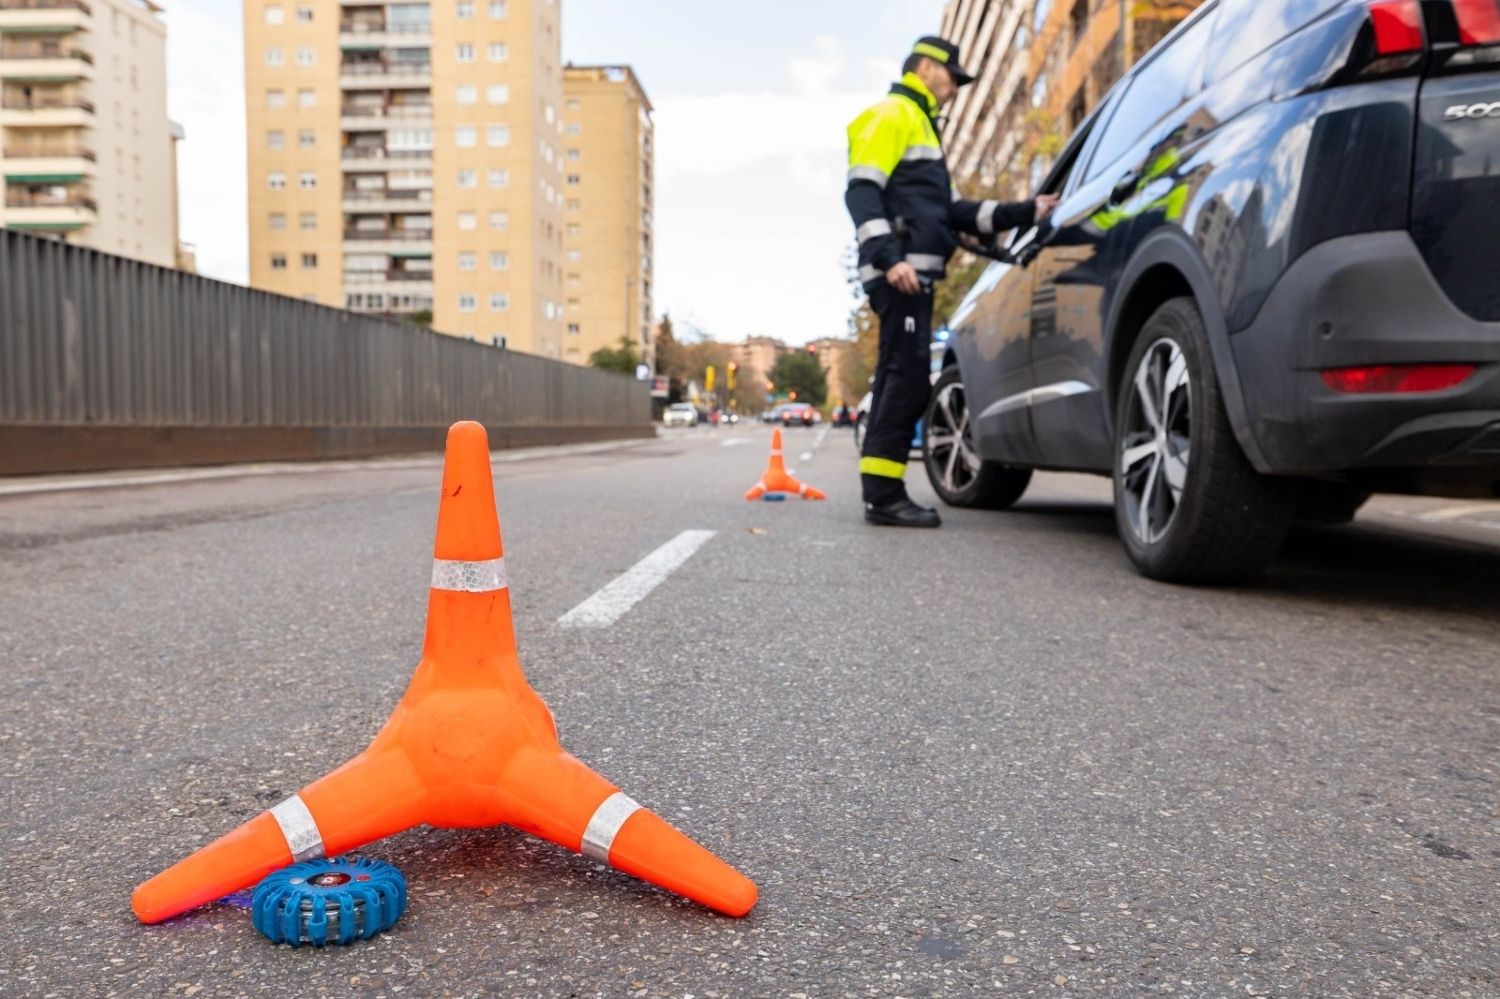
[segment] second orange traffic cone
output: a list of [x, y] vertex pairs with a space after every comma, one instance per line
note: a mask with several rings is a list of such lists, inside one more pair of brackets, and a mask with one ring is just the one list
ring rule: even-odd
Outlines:
[[816, 500], [823, 500], [827, 498], [825, 493], [811, 486], [802, 483], [787, 472], [782, 455], [782, 438], [780, 429], [774, 429], [772, 439], [770, 460], [759, 481], [746, 492], [745, 500], [756, 500], [768, 494], [784, 493], [800, 495], [805, 499]]
[[403, 698], [369, 747], [346, 764], [141, 885], [131, 901], [142, 922], [156, 923], [257, 882], [268, 873], [298, 860], [337, 855], [422, 823], [451, 828], [510, 824], [732, 916], [746, 915], [758, 899], [755, 884], [560, 748], [552, 713], [526, 681], [518, 662], [485, 430], [477, 423], [458, 423], [449, 432], [442, 487], [423, 657]]

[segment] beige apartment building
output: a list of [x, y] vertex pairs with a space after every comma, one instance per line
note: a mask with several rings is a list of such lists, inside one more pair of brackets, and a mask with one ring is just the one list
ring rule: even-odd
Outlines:
[[952, 174], [961, 184], [1011, 197], [1023, 197], [1039, 184], [1061, 144], [1127, 69], [1202, 1], [1198, 0], [947, 0], [940, 33], [959, 45], [966, 65], [977, 81], [961, 90], [948, 115], [944, 138]]
[[148, 0], [0, 0], [0, 168], [6, 189], [0, 224], [169, 267], [179, 264], [175, 145], [183, 134], [167, 117], [165, 33], [160, 7]]
[[441, 332], [557, 358], [564, 357], [563, 292], [564, 145], [570, 138], [564, 124], [558, 0], [244, 0], [251, 283], [256, 287], [351, 309], [428, 321]]
[[623, 336], [633, 342], [648, 365], [652, 363], [652, 272], [654, 243], [652, 219], [654, 165], [652, 106], [635, 73], [627, 66], [570, 66], [564, 68], [565, 174], [564, 264], [565, 328], [563, 359], [583, 364], [596, 349], [618, 346]]

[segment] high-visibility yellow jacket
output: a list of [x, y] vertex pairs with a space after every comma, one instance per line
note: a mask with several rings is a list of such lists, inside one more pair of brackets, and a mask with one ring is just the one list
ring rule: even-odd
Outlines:
[[948, 257], [956, 246], [955, 230], [985, 237], [1033, 221], [1033, 203], [1003, 204], [995, 200], [973, 201], [960, 198], [952, 185], [935, 124], [939, 108], [936, 99], [915, 73], [906, 73], [900, 83], [893, 84], [888, 96], [859, 115], [848, 127], [849, 167], [845, 201], [856, 228], [860, 280], [867, 290], [883, 282], [885, 271], [904, 259], [927, 281], [942, 278]]

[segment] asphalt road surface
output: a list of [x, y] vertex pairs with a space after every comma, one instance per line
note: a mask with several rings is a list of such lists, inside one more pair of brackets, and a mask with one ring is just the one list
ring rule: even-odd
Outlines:
[[[788, 463], [829, 502], [744, 503], [766, 457], [763, 427], [671, 432], [654, 441], [496, 456], [496, 480], [522, 664], [555, 713], [567, 748], [757, 881], [761, 903], [746, 920], [728, 920], [515, 830], [414, 830], [367, 848], [407, 874], [411, 908], [392, 932], [367, 943], [321, 951], [272, 946], [252, 929], [243, 894], [153, 928], [137, 924], [127, 904], [134, 885], [341, 763], [367, 744], [404, 688], [420, 651], [439, 472], [435, 457], [343, 466], [0, 481], [0, 995], [842, 997], [872, 995], [1495, 996], [1500, 993], [1500, 811], [1500, 504], [1379, 499], [1350, 527], [1301, 530], [1260, 585], [1188, 590], [1135, 576], [1115, 539], [1106, 482], [1044, 475], [1012, 513], [946, 511], [942, 531], [905, 533], [863, 525], [848, 434], [796, 429], [787, 434]], [[605, 627], [570, 628], [557, 621], [661, 545], [690, 530], [716, 532], [669, 576]]]

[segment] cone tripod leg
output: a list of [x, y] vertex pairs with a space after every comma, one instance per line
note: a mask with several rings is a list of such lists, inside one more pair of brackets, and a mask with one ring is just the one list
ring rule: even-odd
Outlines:
[[505, 797], [511, 824], [726, 915], [743, 916], [755, 905], [758, 890], [748, 878], [652, 812], [643, 807], [577, 759], [560, 750], [554, 753], [532, 752], [517, 760], [517, 775], [506, 783]]
[[132, 896], [132, 908], [143, 923], [159, 922], [252, 885], [270, 873], [297, 861], [340, 854], [420, 823], [425, 792], [399, 751], [374, 755], [365, 753], [142, 884]]

